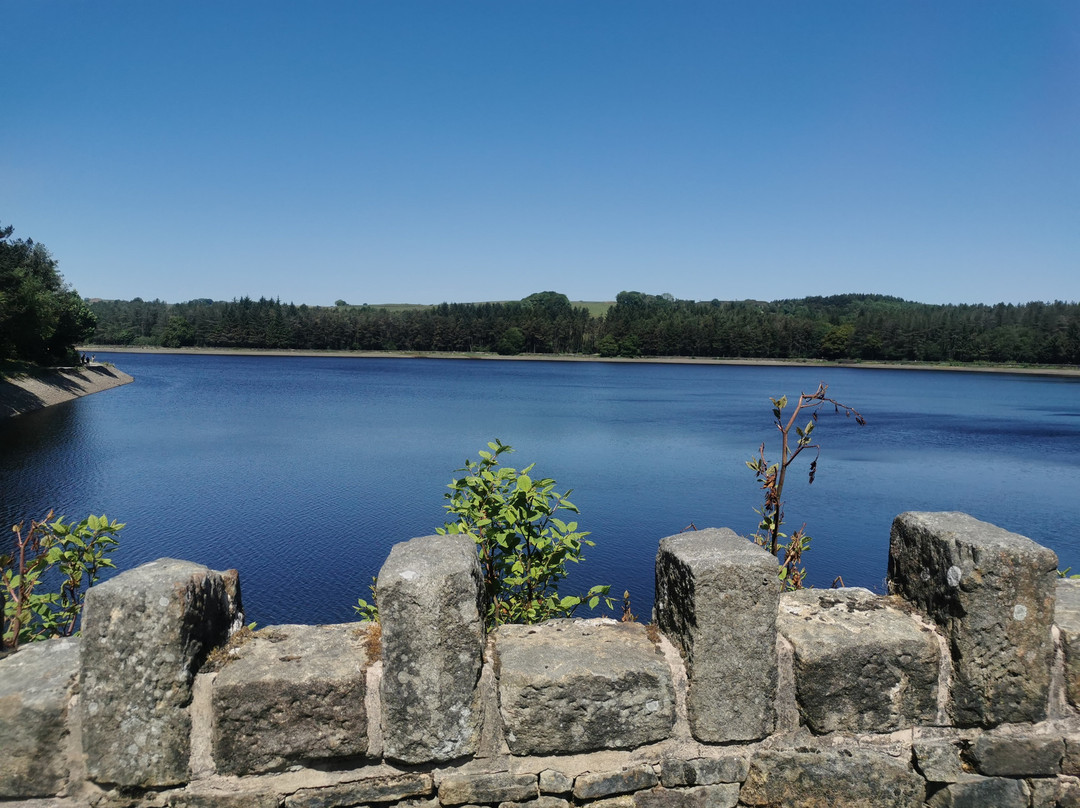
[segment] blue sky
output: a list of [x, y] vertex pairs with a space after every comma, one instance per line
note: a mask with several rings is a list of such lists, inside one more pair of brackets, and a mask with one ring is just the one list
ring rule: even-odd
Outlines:
[[49, 246], [68, 281], [86, 297], [180, 300], [266, 296], [313, 304], [507, 300], [550, 288], [579, 300], [607, 300], [628, 289], [695, 299], [768, 299], [866, 291], [934, 303], [1080, 300], [1080, 1], [977, 0], [685, 2], [618, 0], [365, 2], [0, 0], [3, 111], [0, 115], [0, 222]]

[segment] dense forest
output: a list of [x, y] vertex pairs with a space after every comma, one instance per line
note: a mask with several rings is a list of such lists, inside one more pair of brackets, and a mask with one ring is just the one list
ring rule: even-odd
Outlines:
[[0, 362], [14, 361], [41, 364], [75, 361], [74, 345], [88, 338], [94, 332], [94, 316], [79, 294], [67, 285], [57, 268], [57, 263], [43, 245], [31, 239], [12, 239], [14, 227], [0, 225]]
[[880, 295], [853, 294], [774, 301], [694, 301], [625, 290], [604, 314], [595, 315], [557, 292], [539, 292], [517, 302], [444, 304], [428, 307], [391, 308], [340, 304], [330, 308], [245, 298], [226, 302], [203, 299], [173, 304], [157, 301], [94, 301], [89, 305], [98, 322], [92, 339], [96, 344], [333, 350], [363, 350], [597, 354], [604, 356], [671, 356], [1055, 364], [1080, 365], [1080, 304], [1067, 302], [983, 305], [928, 305]]

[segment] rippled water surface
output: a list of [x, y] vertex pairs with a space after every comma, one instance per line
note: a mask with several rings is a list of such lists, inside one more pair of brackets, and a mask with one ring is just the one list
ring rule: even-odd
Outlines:
[[394, 542], [432, 533], [443, 522], [443, 495], [455, 469], [496, 436], [517, 449], [510, 461], [573, 488], [582, 526], [596, 543], [568, 581], [568, 591], [608, 582], [616, 594], [629, 588], [635, 613], [646, 619], [652, 607], [653, 564], [658, 540], [691, 524], [753, 532], [759, 497], [753, 475], [744, 465], [762, 441], [776, 454], [768, 397], [811, 390], [823, 379], [835, 397], [858, 408], [869, 421], [865, 429], [838, 415], [823, 414], [816, 434], [823, 446], [816, 482], [807, 487], [804, 463], [789, 479], [786, 495], [789, 524], [805, 523], [815, 541], [805, 559], [812, 583], [825, 587], [839, 574], [847, 584], [883, 588], [891, 520], [904, 510], [960, 510], [1026, 535], [1058, 551], [1063, 566], [1080, 565], [1080, 381], [957, 372], [476, 360], [241, 357], [97, 354], [136, 377], [133, 384], [0, 423], [0, 520], [6, 525], [54, 509], [71, 517], [103, 512], [128, 523], [115, 559], [122, 570], [164, 555], [240, 571], [248, 619], [266, 623], [346, 621]]

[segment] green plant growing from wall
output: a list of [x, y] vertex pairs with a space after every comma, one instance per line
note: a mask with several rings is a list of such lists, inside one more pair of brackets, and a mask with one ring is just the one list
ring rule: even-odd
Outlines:
[[521, 470], [499, 465], [499, 457], [514, 450], [497, 440], [488, 444], [489, 451], [479, 451], [479, 461], [467, 460], [461, 477], [450, 483], [445, 508], [455, 518], [437, 529], [437, 533], [467, 535], [476, 543], [480, 561], [486, 624], [489, 629], [504, 623], [535, 623], [552, 618], [569, 616], [585, 602], [593, 609], [602, 601], [611, 608], [608, 585], [592, 586], [585, 595], [559, 595], [559, 586], [567, 574], [567, 564], [581, 562], [583, 546], [593, 546], [575, 522], [566, 522], [557, 515], [561, 512], [579, 513], [577, 508], [568, 498], [572, 492], [559, 493], [554, 478], [532, 479], [533, 464]]
[[[92, 515], [77, 523], [67, 523], [62, 516], [53, 522], [51, 512], [41, 521], [31, 520], [28, 529], [24, 522], [11, 527], [16, 537], [13, 552], [0, 555], [0, 603], [3, 619], [2, 645], [16, 648], [24, 642], [74, 635], [84, 601], [86, 589], [97, 582], [101, 569], [115, 566], [107, 556], [118, 546], [117, 535], [125, 524]], [[59, 578], [58, 589], [43, 592], [38, 590]]]
[[[775, 556], [782, 551], [779, 574], [787, 590], [803, 589], [806, 570], [800, 566], [802, 554], [809, 548], [811, 537], [805, 533], [805, 523], [789, 536], [781, 531], [784, 519], [783, 491], [789, 467], [804, 450], [810, 449], [816, 451], [809, 467], [809, 484], [814, 483], [821, 447], [811, 439], [820, 409], [826, 403], [832, 404], [835, 412], [854, 417], [858, 425], [865, 426], [865, 420], [858, 411], [827, 396], [828, 385], [821, 383], [813, 394], [801, 393], [790, 417], [784, 420], [784, 410], [789, 402], [786, 396], [772, 399], [774, 423], [781, 436], [780, 461], [770, 464], [765, 458], [765, 442], [760, 445], [758, 456], [745, 463], [755, 474], [765, 493], [763, 507], [755, 510], [761, 518], [753, 540], [770, 551]], [[809, 415], [805, 426], [797, 426], [800, 416]]]
[[371, 596], [370, 602], [363, 598], [358, 598], [357, 604], [352, 607], [362, 620], [373, 622], [379, 622], [379, 616], [377, 596], [377, 577], [373, 576], [372, 581], [368, 588]]

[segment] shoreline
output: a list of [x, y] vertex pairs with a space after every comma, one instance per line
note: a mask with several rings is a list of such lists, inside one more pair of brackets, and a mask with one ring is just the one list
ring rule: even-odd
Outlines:
[[337, 358], [418, 358], [453, 360], [595, 362], [612, 363], [735, 365], [771, 367], [811, 367], [834, 368], [941, 371], [1033, 375], [1080, 378], [1080, 366], [1035, 366], [939, 364], [912, 362], [797, 360], [759, 358], [751, 359], [732, 359], [689, 357], [601, 357], [593, 355], [547, 354], [523, 354], [508, 356], [493, 353], [459, 352], [373, 351], [228, 348], [178, 348], [90, 345], [77, 347], [80, 352], [180, 355], [299, 357], [306, 358], [332, 357]]
[[41, 369], [32, 373], [20, 373], [0, 378], [0, 419], [9, 418], [131, 383], [134, 378], [112, 366], [100, 363], [92, 363], [84, 366]]

